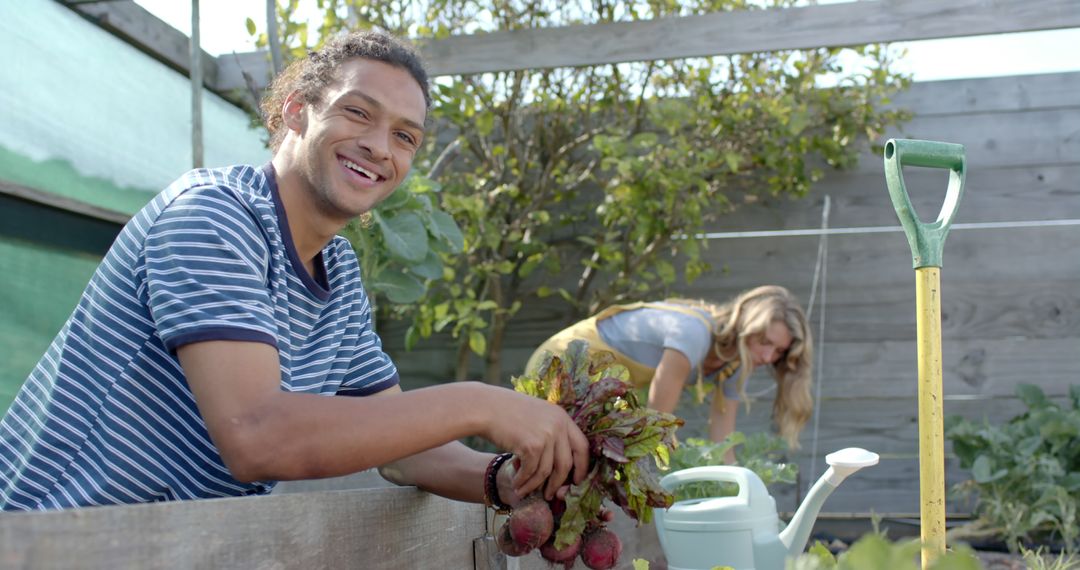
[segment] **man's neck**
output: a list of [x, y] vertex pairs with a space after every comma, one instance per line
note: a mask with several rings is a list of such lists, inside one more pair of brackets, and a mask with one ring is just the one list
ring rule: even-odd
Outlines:
[[314, 260], [334, 236], [345, 224], [327, 218], [315, 207], [312, 190], [306, 187], [307, 182], [297, 168], [279, 153], [272, 160], [277, 177], [277, 185], [282, 204], [285, 210], [291, 236], [298, 255], [311, 275], [314, 274]]

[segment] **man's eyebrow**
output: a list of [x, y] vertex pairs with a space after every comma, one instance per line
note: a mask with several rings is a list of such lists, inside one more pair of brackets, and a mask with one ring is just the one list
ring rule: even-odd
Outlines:
[[[362, 99], [378, 111], [383, 112], [387, 109], [385, 107], [381, 102], [367, 94], [357, 89], [353, 89], [346, 92], [344, 96], [354, 96]], [[406, 117], [402, 117], [401, 120], [411, 127], [423, 132], [425, 128], [423, 125], [413, 120]]]

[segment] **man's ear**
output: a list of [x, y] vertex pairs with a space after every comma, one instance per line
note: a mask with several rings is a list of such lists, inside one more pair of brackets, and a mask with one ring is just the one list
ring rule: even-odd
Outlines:
[[292, 91], [286, 98], [283, 104], [282, 111], [283, 123], [288, 129], [299, 133], [303, 131], [306, 125], [306, 103], [303, 98], [302, 94], [298, 91]]

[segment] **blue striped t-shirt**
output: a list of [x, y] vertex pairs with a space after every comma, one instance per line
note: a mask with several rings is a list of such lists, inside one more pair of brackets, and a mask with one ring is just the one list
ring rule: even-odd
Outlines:
[[[673, 349], [682, 353], [691, 363], [692, 368], [686, 379], [686, 383], [695, 383], [698, 377], [698, 372], [712, 347], [712, 329], [701, 319], [678, 311], [659, 308], [671, 303], [657, 303], [655, 307], [648, 306], [617, 313], [597, 322], [597, 331], [604, 342], [627, 357], [650, 368], [657, 368], [666, 349]], [[721, 385], [725, 399], [733, 401], [740, 400], [737, 373], [726, 377]], [[711, 316], [703, 309], [692, 308], [710, 323]], [[715, 371], [708, 378], [717, 377]]]
[[29, 510], [268, 493], [275, 482], [241, 483], [232, 478], [211, 441], [176, 356], [177, 346], [208, 340], [260, 341], [278, 347], [282, 390], [328, 395], [369, 395], [398, 384], [397, 371], [373, 330], [369, 305], [354, 252], [345, 238], [335, 237], [316, 260], [316, 276], [310, 276], [297, 256], [270, 164], [260, 169], [249, 166], [190, 171], [159, 194], [125, 226], [92, 278], [73, 313], [25, 383], [0, 425], [0, 506], [5, 510]]

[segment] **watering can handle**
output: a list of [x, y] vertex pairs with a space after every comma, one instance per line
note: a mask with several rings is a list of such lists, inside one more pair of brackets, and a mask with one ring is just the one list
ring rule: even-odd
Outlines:
[[748, 504], [757, 501], [759, 497], [769, 497], [768, 491], [758, 476], [752, 471], [743, 467], [731, 466], [700, 466], [681, 470], [664, 476], [660, 481], [661, 487], [669, 492], [681, 485], [697, 482], [729, 482], [736, 483], [739, 487], [738, 501]]
[[[904, 229], [912, 252], [914, 268], [927, 267], [941, 267], [943, 244], [956, 213], [963, 191], [966, 171], [965, 148], [959, 144], [931, 141], [903, 139], [890, 139], [884, 147], [884, 161], [887, 186], [895, 210]], [[936, 221], [932, 223], [922, 223], [916, 215], [904, 184], [902, 169], [903, 165], [950, 169], [949, 183], [943, 205]]]

